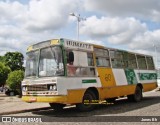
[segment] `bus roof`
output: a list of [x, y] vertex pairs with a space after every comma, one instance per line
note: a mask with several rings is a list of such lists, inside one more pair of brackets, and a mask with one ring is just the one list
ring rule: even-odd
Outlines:
[[121, 51], [130, 53], [140, 55], [153, 57], [151, 55], [143, 54], [130, 51], [120, 49], [108, 47], [100, 45], [88, 43], [87, 42], [83, 42], [69, 39], [61, 38], [57, 38], [59, 39], [53, 39], [40, 42], [32, 45], [27, 48], [27, 52], [37, 49], [45, 47], [52, 45], [62, 45], [66, 48], [73, 49], [80, 49], [84, 50], [93, 51], [93, 47], [104, 49], [114, 50], [117, 51]]
[[93, 44], [92, 44], [85, 42], [84, 42], [73, 40], [61, 38], [59, 39], [53, 39], [45, 41], [40, 42], [32, 45], [27, 48], [27, 52], [37, 49], [45, 47], [52, 45], [62, 45], [66, 48], [75, 49], [80, 49], [84, 50], [93, 51]]

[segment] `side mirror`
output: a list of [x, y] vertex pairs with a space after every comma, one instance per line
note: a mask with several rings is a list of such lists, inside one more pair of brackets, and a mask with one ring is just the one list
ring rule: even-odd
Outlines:
[[73, 63], [74, 61], [74, 53], [73, 52], [69, 52], [69, 56], [68, 61], [69, 63]]

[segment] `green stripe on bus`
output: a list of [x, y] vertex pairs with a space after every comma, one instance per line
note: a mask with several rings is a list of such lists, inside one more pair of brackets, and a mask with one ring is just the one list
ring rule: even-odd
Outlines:
[[157, 74], [155, 73], [138, 73], [139, 79], [142, 80], [156, 80], [157, 78]]
[[138, 83], [137, 80], [136, 75], [133, 69], [124, 69], [126, 77], [128, 84], [134, 84]]
[[82, 80], [82, 83], [97, 83], [96, 79], [87, 79], [89, 80], [85, 79], [87, 80]]

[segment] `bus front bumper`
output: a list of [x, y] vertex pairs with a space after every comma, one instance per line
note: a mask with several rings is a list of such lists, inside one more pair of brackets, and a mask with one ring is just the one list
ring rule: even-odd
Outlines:
[[22, 100], [26, 102], [31, 102], [29, 103], [34, 102], [40, 102], [55, 103], [63, 103], [67, 102], [67, 96], [22, 96]]

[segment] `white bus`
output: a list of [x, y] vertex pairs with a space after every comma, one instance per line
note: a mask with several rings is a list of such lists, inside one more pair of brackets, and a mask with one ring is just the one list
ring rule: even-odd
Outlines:
[[22, 83], [22, 100], [28, 102], [44, 102], [49, 103], [52, 108], [56, 110], [60, 110], [66, 105], [76, 105], [77, 108], [82, 111], [88, 111], [94, 109], [95, 103], [99, 103], [106, 100], [108, 101], [114, 101], [117, 97], [127, 96], [129, 100], [139, 102], [142, 98], [142, 92], [151, 91], [157, 87], [157, 76], [152, 56], [135, 53], [117, 49], [109, 48], [104, 46], [91, 44], [62, 38], [60, 39], [54, 39], [38, 43], [28, 47], [27, 52], [26, 66], [25, 73], [25, 77]]

